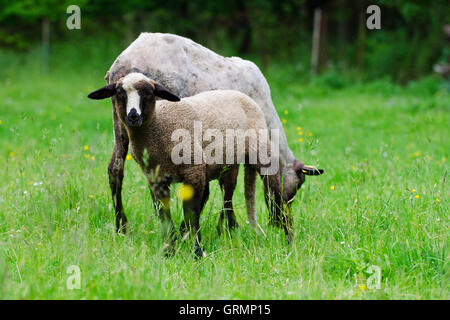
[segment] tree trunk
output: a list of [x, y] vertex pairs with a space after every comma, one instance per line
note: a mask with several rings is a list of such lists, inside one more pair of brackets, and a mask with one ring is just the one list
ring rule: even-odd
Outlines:
[[323, 70], [323, 68], [327, 66], [328, 60], [328, 12], [330, 11], [326, 10], [326, 9], [322, 11], [321, 26], [320, 34], [321, 32], [320, 41], [320, 46], [318, 72], [324, 71]]
[[366, 31], [365, 11], [361, 10], [359, 15], [358, 32], [357, 49], [357, 59], [358, 67], [363, 74], [364, 70], [364, 57], [365, 53]]
[[50, 24], [48, 19], [47, 18], [43, 18], [42, 23], [42, 66], [43, 72], [44, 74], [48, 74], [49, 70], [49, 53], [50, 43], [49, 45], [50, 39]]
[[314, 14], [314, 21], [313, 32], [312, 43], [311, 66], [311, 73], [315, 76], [318, 72], [319, 63], [320, 51], [320, 42], [321, 24], [322, 12], [320, 8], [316, 8]]

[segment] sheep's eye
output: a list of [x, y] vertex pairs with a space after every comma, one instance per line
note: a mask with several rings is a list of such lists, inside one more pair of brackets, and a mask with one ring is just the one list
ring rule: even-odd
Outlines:
[[125, 91], [124, 93], [123, 89], [119, 89], [117, 92], [116, 96], [120, 99], [124, 99], [125, 97]]

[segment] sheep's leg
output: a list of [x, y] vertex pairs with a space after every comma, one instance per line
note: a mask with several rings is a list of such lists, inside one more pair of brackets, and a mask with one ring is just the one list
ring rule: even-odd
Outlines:
[[194, 248], [196, 258], [201, 258], [203, 255], [203, 251], [201, 247], [201, 237], [199, 221], [200, 216], [201, 202], [202, 198], [194, 198], [190, 200], [183, 203], [184, 215], [184, 219], [186, 223], [186, 227], [188, 231], [190, 236], [194, 238], [195, 243]]
[[281, 211], [278, 204], [278, 200], [275, 198], [274, 189], [281, 190], [281, 183], [278, 175], [273, 175], [269, 176], [261, 176], [264, 184], [264, 196], [267, 207], [269, 211], [269, 218], [268, 222], [270, 226], [281, 227], [282, 225]]
[[158, 215], [161, 222], [162, 232], [163, 246], [165, 255], [168, 256], [172, 255], [174, 252], [176, 238], [174, 225], [171, 218], [170, 209], [169, 202], [170, 204], [170, 199], [166, 198], [160, 200], [160, 208], [158, 211]]
[[264, 186], [265, 191], [264, 192], [265, 201], [269, 211], [269, 219], [268, 221], [269, 225], [279, 227], [281, 226], [281, 219], [278, 213], [277, 212], [276, 207], [273, 196], [272, 196], [270, 192], [266, 186]]
[[217, 227], [217, 231], [220, 237], [221, 233], [225, 214], [227, 216], [228, 224], [228, 231], [230, 231], [234, 228], [238, 227], [235, 214], [233, 208], [232, 198], [237, 182], [237, 178], [239, 170], [239, 166], [231, 168], [220, 176], [219, 181], [220, 186], [224, 194], [223, 207], [219, 219]]
[[154, 186], [153, 189], [150, 185], [150, 189], [153, 201], [157, 210], [158, 216], [161, 222], [161, 231], [163, 242], [163, 248], [166, 256], [171, 256], [174, 252], [175, 243], [176, 239], [175, 230], [173, 222], [171, 218], [170, 207], [170, 193], [169, 184], [159, 184]]
[[[210, 192], [209, 188], [209, 184], [207, 184], [204, 190], [202, 198], [201, 207], [200, 211], [202, 211], [209, 197]], [[183, 238], [185, 234], [188, 231], [187, 228], [186, 222], [183, 220], [180, 227], [180, 233]]]
[[201, 205], [200, 212], [203, 210], [206, 203], [209, 197], [210, 192], [209, 187], [209, 183], [207, 183], [204, 189]]
[[124, 175], [124, 165], [126, 156], [128, 151], [129, 139], [126, 131], [121, 124], [113, 106], [114, 133], [115, 141], [112, 156], [108, 168], [109, 181], [115, 213], [116, 231], [126, 233], [128, 228], [128, 224], [126, 216], [124, 212], [121, 195], [122, 187], [122, 183]]
[[274, 221], [277, 225], [283, 227], [288, 243], [290, 243], [292, 239], [292, 227], [293, 221], [290, 212], [284, 209], [284, 201], [283, 203], [281, 184], [279, 180], [277, 175], [269, 175], [265, 176], [262, 176], [264, 184], [265, 193], [266, 201], [267, 203], [267, 198], [269, 198], [273, 208], [274, 217], [278, 220]]
[[[192, 186], [194, 191], [194, 196], [189, 200], [183, 202], [184, 217], [185, 225], [190, 237], [194, 238], [195, 246], [195, 252], [196, 258], [203, 257], [203, 251], [200, 244], [201, 242], [201, 237], [199, 221], [202, 207], [207, 199], [208, 191], [205, 191], [206, 186], [205, 179], [205, 171], [203, 166], [194, 166], [185, 172], [184, 178], [184, 182]], [[184, 238], [186, 238], [185, 234]]]

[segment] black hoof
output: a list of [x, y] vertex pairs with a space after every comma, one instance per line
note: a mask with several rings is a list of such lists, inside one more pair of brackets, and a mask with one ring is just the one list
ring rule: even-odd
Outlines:
[[196, 247], [195, 250], [195, 259], [198, 260], [204, 257], [205, 255], [204, 251], [200, 247]]
[[183, 221], [180, 226], [179, 232], [180, 232], [181, 237], [182, 237], [186, 234], [187, 230], [187, 227], [184, 221]]
[[128, 224], [125, 224], [119, 227], [116, 227], [116, 233], [119, 234], [126, 235], [128, 232]]
[[280, 220], [276, 219], [270, 219], [268, 223], [271, 226], [279, 228], [282, 227], [282, 224]]
[[228, 229], [230, 232], [235, 229], [239, 228], [239, 227], [238, 223], [234, 221], [234, 222], [228, 224]]

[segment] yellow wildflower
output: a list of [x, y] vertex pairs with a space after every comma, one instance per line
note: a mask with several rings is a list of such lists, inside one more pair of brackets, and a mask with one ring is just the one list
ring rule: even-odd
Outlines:
[[415, 193], [416, 193], [416, 189], [412, 189], [412, 192]]
[[85, 151], [89, 150], [89, 146], [87, 145], [85, 145], [84, 148]]
[[189, 201], [194, 195], [194, 188], [190, 185], [183, 185], [183, 186], [179, 188], [177, 194], [180, 199], [184, 201]]
[[284, 114], [287, 115], [288, 114], [288, 110], [284, 110]]
[[91, 199], [95, 198], [94, 197], [94, 195], [90, 194], [89, 197]]
[[297, 130], [300, 131], [301, 129], [300, 125], [299, 127], [298, 125]]
[[282, 119], [282, 121], [284, 124], [288, 121], [286, 119]]
[[438, 204], [440, 201], [440, 200], [437, 196], [436, 201]]
[[358, 286], [361, 291], [366, 291], [367, 289], [366, 285], [362, 284]]
[[298, 140], [300, 143], [304, 141], [302, 140], [304, 139], [300, 138]]
[[419, 197], [421, 196], [417, 194], [415, 197], [417, 199], [421, 198]]
[[95, 156], [92, 156], [91, 159], [92, 160], [94, 161], [95, 160]]
[[9, 156], [12, 157], [16, 156], [15, 155], [14, 152], [10, 151], [12, 152], [9, 152]]
[[131, 160], [132, 158], [132, 156], [128, 154], [127, 153], [126, 160]]
[[369, 196], [366, 196], [365, 199], [368, 200], [369, 198]]
[[329, 188], [334, 191], [335, 190], [335, 186], [333, 185]]
[[303, 132], [302, 131], [298, 131], [299, 136], [300, 135], [303, 135]]
[[85, 154], [85, 158], [88, 159], [90, 158], [90, 155], [89, 154]]

